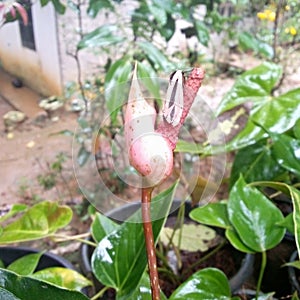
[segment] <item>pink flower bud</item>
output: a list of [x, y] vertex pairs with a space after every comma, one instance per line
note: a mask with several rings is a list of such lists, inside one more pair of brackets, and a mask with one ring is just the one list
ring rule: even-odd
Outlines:
[[159, 184], [169, 176], [173, 169], [173, 152], [167, 140], [160, 134], [155, 132], [154, 126], [156, 117], [156, 110], [143, 98], [136, 75], [136, 69], [135, 67], [125, 116], [125, 137], [128, 151], [129, 163], [144, 177], [147, 186], [155, 186]]

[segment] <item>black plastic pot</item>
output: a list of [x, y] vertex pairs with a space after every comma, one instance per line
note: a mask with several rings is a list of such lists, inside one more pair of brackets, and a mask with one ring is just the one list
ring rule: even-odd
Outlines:
[[[38, 251], [40, 250], [24, 247], [12, 247], [8, 246], [10, 247], [0, 247], [0, 259], [4, 264], [6, 266], [10, 264], [17, 259], [29, 254], [38, 253], [42, 251]], [[36, 269], [37, 271], [40, 270], [51, 267], [62, 267], [70, 269], [75, 269], [73, 265], [67, 260], [61, 257], [51, 253], [47, 252], [41, 256], [38, 265]]]
[[[234, 292], [240, 289], [243, 284], [251, 275], [253, 271], [254, 261], [254, 255], [250, 254], [241, 254], [245, 256], [241, 261], [241, 265], [238, 271], [230, 280], [230, 286], [232, 291]], [[113, 219], [119, 220], [123, 220], [127, 218], [132, 215], [135, 211], [139, 209], [141, 203], [132, 203], [119, 208], [113, 210], [108, 213], [107, 216]], [[88, 278], [92, 279], [93, 277], [92, 270], [90, 262], [91, 257], [94, 249], [87, 244], [83, 244], [81, 250], [81, 267], [83, 272]], [[181, 202], [174, 200], [171, 209], [172, 213], [168, 216], [176, 216]], [[185, 203], [186, 206], [185, 209], [186, 218], [188, 218], [189, 213], [193, 208], [190, 203]], [[96, 289], [97, 291], [97, 284], [94, 280]]]
[[[289, 266], [288, 269], [289, 278], [292, 290], [291, 292], [293, 292], [297, 291], [299, 296], [300, 293], [300, 288], [299, 277], [300, 277], [299, 273], [300, 273], [298, 269], [291, 266]], [[292, 253], [292, 254], [289, 261], [292, 262], [296, 261], [298, 258], [298, 252], [297, 250]]]

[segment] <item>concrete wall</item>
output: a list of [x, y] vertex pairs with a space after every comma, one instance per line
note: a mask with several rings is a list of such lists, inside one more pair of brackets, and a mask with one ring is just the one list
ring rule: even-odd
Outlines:
[[55, 11], [51, 3], [41, 8], [39, 1], [34, 1], [32, 8], [33, 30], [35, 39], [36, 51], [32, 50], [23, 46], [18, 22], [9, 23], [4, 25], [0, 30], [0, 63], [4, 70], [13, 75], [23, 80], [25, 84], [40, 93], [47, 96], [52, 95], [58, 95], [62, 93], [62, 85], [60, 64], [59, 55], [59, 48], [57, 36], [56, 19]]

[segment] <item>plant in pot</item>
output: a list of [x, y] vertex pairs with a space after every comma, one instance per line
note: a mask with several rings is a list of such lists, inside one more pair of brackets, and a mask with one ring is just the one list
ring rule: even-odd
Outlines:
[[[178, 72], [171, 79], [169, 89], [167, 93], [167, 105], [164, 109], [163, 121], [155, 132], [153, 124], [156, 114], [152, 107], [144, 100], [135, 73], [135, 69], [129, 96], [125, 121], [125, 133], [130, 162], [142, 176], [142, 182], [146, 185], [142, 186], [142, 203], [140, 209], [121, 224], [117, 224], [102, 214], [96, 214], [91, 229], [95, 248], [91, 254], [91, 268], [94, 275], [102, 284], [102, 288], [92, 299], [102, 298], [107, 299], [135, 299], [142, 295], [147, 299], [165, 299], [158, 286], [158, 278], [155, 254], [156, 250], [154, 246], [157, 241], [169, 211], [177, 184], [160, 193], [151, 200], [151, 195], [153, 188], [167, 178], [173, 167], [173, 151], [175, 147], [179, 130], [186, 116], [201, 83], [203, 76], [202, 69], [194, 69], [182, 88], [182, 74]], [[221, 292], [202, 290], [201, 285], [194, 290], [195, 297], [200, 297], [206, 293], [211, 294], [211, 298], [221, 296], [224, 291], [224, 297], [231, 297], [230, 286], [225, 275], [219, 270], [211, 269], [207, 271], [208, 281], [213, 278], [215, 273], [220, 274], [220, 286], [226, 281], [225, 287]], [[180, 299], [188, 296], [190, 292], [187, 287], [207, 272], [195, 273], [190, 277], [184, 279], [184, 283], [170, 295], [170, 299]], [[115, 291], [111, 297], [108, 292], [112, 287]], [[150, 280], [146, 270], [147, 262], [150, 272]], [[179, 104], [182, 96], [184, 100], [184, 107]], [[191, 94], [186, 94], [189, 88], [193, 90]], [[145, 253], [145, 245], [148, 253], [148, 259]], [[168, 267], [163, 271], [171, 273]], [[118, 218], [109, 213], [110, 217]], [[176, 275], [171, 276], [172, 281]], [[184, 213], [179, 214], [184, 218]], [[153, 237], [150, 236], [153, 229]], [[89, 240], [90, 245], [94, 244]]]
[[[24, 247], [15, 245], [22, 242], [27, 242], [52, 237], [61, 236], [56, 232], [67, 225], [72, 220], [72, 210], [68, 207], [55, 202], [43, 201], [30, 207], [20, 204], [13, 205], [9, 212], [1, 216], [0, 245], [0, 261], [1, 265], [0, 272], [0, 299], [62, 299], [88, 299], [80, 291], [91, 283], [88, 280], [76, 271], [74, 267], [70, 262], [59, 256], [32, 248]], [[14, 244], [13, 248], [10, 244]]]

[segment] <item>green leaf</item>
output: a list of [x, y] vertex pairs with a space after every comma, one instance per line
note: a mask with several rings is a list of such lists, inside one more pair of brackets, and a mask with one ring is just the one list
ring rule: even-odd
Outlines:
[[139, 82], [140, 80], [150, 93], [151, 96], [155, 98], [155, 100], [160, 101], [161, 101], [160, 92], [160, 88], [156, 72], [154, 70], [149, 64], [145, 63], [138, 63], [137, 68], [137, 75]]
[[293, 132], [295, 137], [296, 138], [300, 140], [300, 117], [296, 122], [293, 128]]
[[271, 137], [273, 142], [272, 153], [275, 158], [280, 165], [287, 170], [300, 176], [300, 140], [297, 140], [287, 135], [283, 134], [279, 135], [280, 134], [272, 134]]
[[82, 167], [88, 160], [91, 154], [91, 152], [87, 151], [84, 145], [82, 145], [79, 150], [77, 154], [77, 161], [78, 165]]
[[113, 231], [118, 229], [119, 225], [107, 217], [102, 214], [98, 213], [96, 213], [95, 218], [91, 226], [91, 229], [93, 238], [96, 242], [100, 242], [103, 238], [113, 232]]
[[285, 229], [275, 225], [276, 223], [281, 222], [284, 218], [280, 210], [267, 198], [259, 191], [255, 188], [251, 187], [245, 183], [244, 179], [241, 177], [232, 188], [229, 195], [228, 208], [228, 213], [230, 221], [243, 243], [255, 252], [263, 252], [276, 246], [282, 239], [285, 233]]
[[27, 210], [16, 220], [4, 227], [1, 235], [0, 236], [0, 244], [5, 244], [28, 241], [47, 237], [55, 233], [58, 229], [63, 228], [71, 221], [72, 217], [72, 210], [68, 206], [60, 205], [56, 202], [44, 201], [33, 206]]
[[164, 227], [161, 232], [160, 236], [160, 240], [165, 246], [169, 246], [170, 238], [173, 237], [172, 241], [176, 246], [179, 245], [178, 249], [181, 250], [193, 252], [198, 251], [206, 252], [210, 247], [210, 242], [216, 238], [216, 234], [215, 230], [203, 225], [189, 224], [185, 224], [179, 229], [175, 230], [175, 233], [173, 234], [175, 228]]
[[185, 152], [193, 154], [204, 153], [204, 149], [200, 144], [188, 142], [183, 140], [179, 139], [176, 145], [176, 147], [175, 151], [178, 152]]
[[126, 85], [131, 77], [132, 67], [131, 58], [128, 56], [124, 56], [111, 65], [106, 75], [105, 80], [105, 95], [107, 107], [109, 111], [110, 117], [113, 123], [116, 123], [116, 118], [123, 105], [127, 101], [129, 87]]
[[79, 273], [77, 271], [65, 268], [59, 267], [52, 267], [50, 268], [44, 269], [33, 274], [29, 277], [42, 281], [46, 282], [51, 283], [60, 287], [72, 290], [76, 290], [79, 291], [85, 287], [86, 287], [93, 284], [86, 278]]
[[169, 299], [170, 300], [196, 300], [200, 299], [211, 300], [227, 300], [231, 299], [231, 293], [229, 283], [227, 278], [225, 274], [221, 271], [217, 269], [213, 268], [206, 268], [195, 273], [175, 290]]
[[23, 211], [27, 209], [27, 205], [23, 204], [13, 204], [13, 206], [11, 208], [9, 212], [4, 215], [0, 217], [0, 223], [5, 221], [14, 216], [18, 213]]
[[7, 267], [7, 270], [13, 271], [19, 275], [23, 275], [25, 276], [33, 274], [33, 273], [35, 270], [43, 253], [32, 253], [34, 254], [29, 254], [22, 257], [16, 260]]
[[300, 88], [287, 92], [287, 93], [274, 98], [269, 97], [268, 100], [258, 107], [255, 108], [251, 116], [251, 120], [269, 132], [277, 134], [282, 133], [292, 128], [298, 120], [300, 115]]
[[284, 266], [290, 266], [295, 268], [300, 269], [300, 261], [299, 260], [297, 261], [289, 262], [284, 264]]
[[[92, 256], [92, 268], [95, 275], [100, 282], [106, 286], [112, 287], [116, 289], [119, 297], [130, 294], [137, 286], [145, 270], [147, 263], [145, 244], [141, 215], [141, 211], [139, 209], [135, 214], [123, 223], [118, 229], [107, 236], [99, 243]], [[161, 218], [167, 215], [172, 201], [176, 185], [174, 185], [151, 200], [151, 215], [154, 220], [152, 224], [154, 236], [156, 241], [165, 222], [165, 218]]]
[[[117, 300], [126, 300], [130, 299], [139, 300], [152, 300], [152, 294], [150, 284], [149, 276], [147, 272], [144, 272], [140, 282], [136, 289], [134, 291], [127, 295], [119, 296], [117, 294]], [[160, 294], [161, 300], [167, 300], [167, 299], [163, 292], [161, 290]]]
[[225, 235], [226, 237], [233, 247], [242, 252], [247, 253], [255, 253], [255, 251], [244, 244], [240, 237], [237, 233], [233, 228], [227, 228], [225, 232]]
[[174, 69], [174, 66], [162, 52], [156, 47], [151, 43], [147, 41], [140, 41], [136, 43], [144, 52], [148, 59], [153, 65], [155, 69], [161, 70], [167, 72], [168, 72], [172, 69]]
[[274, 53], [273, 48], [268, 44], [258, 40], [252, 35], [248, 32], [243, 32], [238, 35], [239, 42], [239, 46], [244, 50], [248, 50], [250, 49], [257, 53], [261, 54], [266, 57], [271, 59], [272, 57], [273, 59]]
[[201, 21], [197, 20], [195, 23], [197, 31], [198, 38], [201, 44], [202, 44], [207, 47], [208, 47], [208, 43], [210, 38], [209, 33], [209, 31], [205, 24]]
[[196, 208], [191, 211], [189, 215], [191, 219], [203, 224], [214, 226], [226, 229], [230, 227], [231, 226], [229, 220], [227, 210], [227, 203], [223, 202], [219, 202], [215, 203], [210, 203], [204, 206]]
[[99, 12], [100, 11], [103, 9], [115, 10], [114, 9], [114, 7], [110, 1], [111, 0], [90, 0], [89, 2], [89, 6], [87, 10], [88, 14], [90, 17], [95, 18]]
[[150, 12], [152, 14], [159, 26], [159, 27], [163, 27], [167, 22], [167, 13], [165, 10], [160, 7], [155, 5], [155, 2], [154, 4], [152, 0], [151, 2], [148, 2], [147, 5]]
[[294, 234], [294, 231], [295, 227], [294, 229], [293, 213], [291, 213], [287, 215], [281, 223], [280, 221], [277, 225], [284, 227], [292, 234]]
[[86, 296], [81, 293], [77, 291], [72, 291], [65, 289], [60, 288], [50, 284], [31, 278], [19, 275], [7, 270], [0, 269], [0, 288], [2, 288], [0, 291], [0, 298], [5, 300], [9, 298], [1, 298], [3, 294], [3, 290], [8, 292], [8, 294], [10, 293], [16, 298], [10, 298], [12, 299], [32, 300], [35, 299], [51, 300], [55, 299], [74, 300], [89, 300]]
[[0, 299], [5, 300], [22, 300], [19, 298], [14, 296], [13, 294], [6, 290], [0, 287]]
[[259, 102], [263, 102], [270, 97], [271, 90], [282, 75], [282, 69], [279, 65], [272, 63], [268, 62], [264, 62], [263, 64], [250, 70], [245, 72], [238, 77], [233, 87], [225, 96], [219, 106], [217, 110], [217, 114], [224, 112], [233, 108], [245, 102], [250, 101]]
[[100, 27], [89, 33], [84, 35], [84, 36], [78, 44], [77, 47], [78, 50], [81, 50], [85, 48], [104, 47], [119, 43], [125, 39], [115, 34], [118, 29], [116, 26], [112, 25], [104, 25]]
[[56, 12], [60, 14], [64, 14], [66, 9], [66, 6], [58, 0], [51, 0], [51, 2], [52, 2]]
[[234, 161], [231, 172], [230, 179], [230, 188], [234, 184], [241, 174], [242, 174], [246, 182], [250, 182], [262, 180], [273, 180], [285, 171], [281, 167], [272, 156], [272, 152], [269, 145], [267, 140], [263, 140], [258, 142], [253, 145], [248, 146], [238, 151], [235, 156]]
[[[255, 182], [255, 185], [260, 186], [265, 186], [270, 187], [283, 192], [291, 197], [293, 204], [293, 213], [294, 229], [295, 239], [297, 247], [298, 253], [300, 256], [300, 191], [293, 187], [287, 184], [279, 182], [272, 182], [265, 181], [261, 182]], [[279, 220], [279, 224], [281, 223]]]

